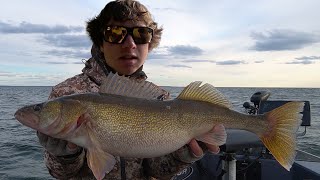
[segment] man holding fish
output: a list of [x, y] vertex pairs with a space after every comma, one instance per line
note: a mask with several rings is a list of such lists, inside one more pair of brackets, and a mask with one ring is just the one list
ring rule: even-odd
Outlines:
[[[87, 23], [87, 31], [94, 44], [92, 48], [92, 58], [88, 60], [82, 74], [77, 75], [61, 83], [54, 87], [50, 95], [49, 99], [53, 99], [61, 96], [78, 93], [98, 92], [102, 81], [109, 72], [118, 73], [122, 75], [127, 75], [135, 79], [146, 79], [146, 76], [142, 70], [145, 61], [149, 52], [156, 48], [160, 42], [162, 30], [152, 18], [150, 13], [145, 6], [136, 1], [127, 0], [125, 1], [113, 1], [107, 4], [98, 16], [94, 18]], [[197, 142], [193, 139], [189, 144], [189, 146], [185, 146], [174, 153], [160, 157], [145, 160], [141, 159], [127, 159], [121, 158], [121, 162], [126, 165], [122, 169], [126, 175], [122, 175], [127, 177], [127, 179], [144, 179], [148, 176], [153, 177], [169, 178], [185, 168], [192, 162], [202, 157], [203, 153]], [[67, 141], [53, 138], [38, 131], [38, 135], [41, 145], [45, 146], [45, 161], [50, 173], [57, 178], [84, 178], [92, 175], [86, 163], [85, 150], [81, 147]], [[121, 179], [121, 167], [120, 158], [116, 158], [117, 161], [114, 168], [106, 176], [107, 179]], [[212, 152], [219, 152], [218, 146], [207, 145]], [[182, 158], [182, 162], [178, 156], [186, 156]], [[161, 92], [166, 95], [165, 91]]]
[[54, 87], [47, 102], [22, 108], [16, 112], [15, 117], [23, 124], [37, 130], [40, 143], [45, 147], [45, 162], [51, 175], [56, 178], [63, 179], [88, 179], [92, 178], [101, 179], [169, 179], [195, 161], [201, 159], [204, 152], [195, 139], [204, 143], [209, 152], [219, 153], [219, 145], [225, 144], [226, 138], [225, 127], [243, 129], [256, 133], [283, 167], [290, 170], [295, 154], [295, 134], [300, 122], [299, 113], [304, 104], [297, 102], [289, 103], [262, 116], [247, 116], [231, 110], [231, 104], [214, 87], [208, 84], [201, 85], [201, 82], [194, 82], [187, 86], [175, 100], [159, 100], [167, 98], [168, 93], [152, 83], [145, 80], [146, 76], [142, 70], [145, 61], [149, 52], [159, 44], [161, 37], [162, 30], [153, 20], [149, 11], [137, 1], [129, 0], [116, 0], [108, 3], [98, 16], [87, 22], [87, 31], [93, 43], [92, 56], [86, 63], [82, 73], [66, 80]]

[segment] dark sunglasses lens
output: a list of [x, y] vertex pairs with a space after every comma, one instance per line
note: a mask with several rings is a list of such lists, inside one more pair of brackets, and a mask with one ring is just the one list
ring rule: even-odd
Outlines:
[[104, 33], [104, 40], [108, 42], [113, 43], [119, 44], [123, 42], [126, 37], [127, 34], [129, 33], [132, 37], [135, 43], [138, 44], [145, 44], [151, 42], [153, 35], [153, 31], [151, 28], [145, 27], [137, 27], [130, 29], [129, 27], [128, 29], [124, 27], [118, 26], [115, 26], [111, 27], [107, 27]]
[[109, 27], [105, 30], [104, 37], [105, 41], [112, 43], [122, 43], [122, 42], [125, 37], [127, 33], [127, 30], [123, 27], [113, 26], [115, 27]]
[[136, 44], [143, 44], [151, 42], [151, 41], [153, 34], [153, 30], [151, 28], [145, 27], [136, 27], [138, 28], [133, 28], [133, 33], [132, 31], [133, 37], [133, 38]]

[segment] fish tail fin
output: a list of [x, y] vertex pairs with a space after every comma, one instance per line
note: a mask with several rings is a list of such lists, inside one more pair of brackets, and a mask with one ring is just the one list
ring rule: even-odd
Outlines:
[[269, 112], [265, 113], [268, 123], [268, 128], [267, 132], [264, 132], [260, 137], [265, 146], [267, 147], [274, 157], [283, 167], [289, 171], [291, 167], [294, 162], [296, 154], [296, 133], [301, 123], [301, 119], [302, 115], [301, 112], [304, 106], [304, 102], [289, 102]]

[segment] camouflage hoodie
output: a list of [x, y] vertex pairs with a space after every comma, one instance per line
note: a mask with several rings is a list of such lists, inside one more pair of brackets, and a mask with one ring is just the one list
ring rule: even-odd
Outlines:
[[[105, 179], [120, 179], [125, 176], [128, 179], [169, 179], [176, 174], [191, 164], [188, 164], [196, 160], [189, 151], [186, 146], [176, 152], [162, 157], [150, 159], [142, 159], [130, 158], [120, 162], [120, 158], [116, 157], [117, 162], [114, 168], [110, 173], [106, 174]], [[98, 92], [101, 81], [106, 75], [108, 68], [100, 66], [105, 66], [104, 60], [93, 46], [92, 51], [93, 57], [86, 62], [81, 74], [79, 74], [64, 81], [53, 87], [52, 91], [49, 97], [49, 99], [77, 93]], [[44, 155], [45, 163], [51, 175], [56, 178], [61, 179], [95, 179], [87, 164], [86, 157], [86, 152], [83, 148], [79, 153], [69, 156], [58, 157], [54, 156], [45, 150]], [[134, 74], [132, 78], [142, 78], [146, 79], [146, 76], [141, 69], [140, 71]], [[121, 162], [125, 170], [121, 170], [120, 166]], [[164, 94], [168, 95], [168, 93], [164, 90]]]

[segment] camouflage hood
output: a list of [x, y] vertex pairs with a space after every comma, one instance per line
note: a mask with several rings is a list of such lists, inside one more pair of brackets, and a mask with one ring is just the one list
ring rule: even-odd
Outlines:
[[[82, 70], [82, 72], [86, 75], [94, 82], [98, 85], [100, 85], [102, 81], [103, 78], [107, 78], [106, 77], [109, 73], [110, 72], [116, 73], [116, 71], [109, 66], [107, 64], [104, 58], [103, 54], [97, 46], [93, 45], [91, 51], [91, 53], [92, 57], [85, 62], [85, 66]], [[143, 67], [143, 66], [130, 76], [138, 79], [147, 79], [147, 78], [146, 74], [142, 71]]]

